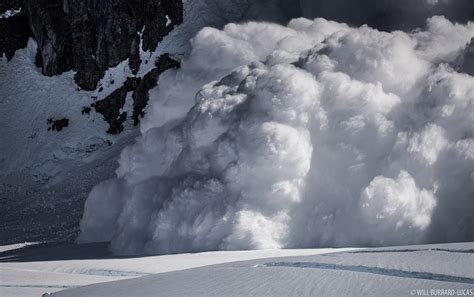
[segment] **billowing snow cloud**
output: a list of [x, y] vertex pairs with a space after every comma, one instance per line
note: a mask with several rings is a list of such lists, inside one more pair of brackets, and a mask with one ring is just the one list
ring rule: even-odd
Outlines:
[[91, 193], [86, 203], [79, 241], [111, 241], [111, 249], [118, 254], [169, 253], [210, 250], [330, 246], [405, 244], [449, 240], [474, 240], [474, 185], [474, 77], [457, 72], [450, 65], [463, 51], [474, 35], [474, 24], [454, 24], [441, 17], [429, 18], [426, 31], [385, 33], [365, 26], [357, 28], [322, 19], [295, 19], [286, 26], [264, 23], [229, 24], [220, 30], [205, 27], [192, 41], [192, 52], [179, 70], [169, 70], [160, 77], [160, 87], [153, 90], [146, 116], [141, 127], [142, 135], [136, 143], [122, 152], [116, 178], [97, 185]]

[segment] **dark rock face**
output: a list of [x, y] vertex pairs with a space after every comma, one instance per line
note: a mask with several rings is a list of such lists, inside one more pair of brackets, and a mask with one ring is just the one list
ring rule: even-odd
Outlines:
[[[183, 5], [181, 0], [112, 0], [108, 1], [98, 0], [24, 0], [24, 5], [32, 32], [38, 43], [38, 55], [37, 62], [41, 67], [44, 75], [53, 75], [72, 69], [77, 71], [75, 78], [76, 82], [83, 90], [94, 90], [107, 68], [115, 66], [129, 57], [130, 68], [137, 74], [140, 63], [140, 43], [145, 51], [155, 49], [159, 41], [171, 31], [173, 26], [181, 23], [183, 15]], [[167, 26], [167, 15], [171, 22]]]
[[[28, 19], [26, 14], [23, 10], [21, 12], [13, 16], [6, 18], [0, 18], [0, 55], [5, 54], [8, 60], [12, 59], [16, 50], [21, 48], [25, 48], [28, 40], [30, 36], [32, 36], [28, 23]], [[4, 3], [0, 4], [0, 14], [1, 14], [10, 9], [21, 9], [21, 3], [18, 1], [7, 1]]]
[[47, 129], [49, 130], [58, 131], [58, 132], [65, 128], [69, 126], [69, 119], [65, 118], [54, 120], [51, 118], [49, 119], [48, 120], [48, 124], [52, 125]]
[[145, 75], [136, 88], [133, 94], [133, 108], [134, 106], [133, 115], [134, 125], [137, 125], [144, 114], [144, 109], [148, 103], [149, 97], [149, 90], [157, 85], [157, 80], [160, 74], [168, 69], [180, 67], [180, 63], [173, 59], [167, 54], [164, 54], [157, 59], [155, 63], [156, 67]]
[[133, 91], [137, 88], [141, 81], [141, 78], [139, 77], [128, 77], [125, 82], [124, 85], [124, 86], [128, 93], [129, 92]]
[[127, 92], [125, 86], [123, 86], [113, 92], [108, 96], [106, 98], [95, 103], [94, 107], [96, 112], [100, 113], [104, 116], [104, 120], [109, 124], [109, 128], [107, 133], [113, 134], [117, 134], [123, 131], [123, 124], [126, 120], [127, 116], [127, 112], [121, 112], [126, 100]]
[[459, 65], [458, 67], [460, 72], [463, 72], [468, 74], [472, 76], [474, 75], [474, 36], [466, 47], [463, 52], [457, 64]]
[[[161, 40], [177, 25], [181, 23], [183, 18], [183, 0], [15, 0], [3, 0], [0, 4], [0, 13], [12, 9], [21, 9], [21, 13], [11, 17], [0, 19], [0, 53], [5, 53], [8, 59], [12, 58], [17, 49], [25, 47], [29, 38], [33, 36], [39, 46], [34, 63], [42, 69], [44, 75], [50, 76], [71, 70], [76, 70], [75, 80], [79, 87], [85, 90], [95, 90], [106, 70], [127, 59], [133, 74], [137, 74], [141, 65], [140, 51], [153, 51]], [[128, 115], [122, 111], [128, 91], [133, 93], [134, 106], [133, 115], [134, 123], [137, 124], [148, 101], [148, 91], [155, 86], [158, 76], [166, 69], [179, 66], [180, 64], [165, 54], [156, 61], [154, 69], [142, 77], [131, 77], [109, 96], [95, 104], [95, 110], [103, 115], [109, 126], [108, 133], [117, 134], [121, 132]], [[56, 124], [52, 122], [50, 129], [59, 131], [69, 124], [62, 120]], [[87, 113], [85, 108], [82, 113]]]
[[81, 110], [81, 114], [84, 115], [86, 114], [89, 115], [91, 110], [92, 110], [91, 107], [87, 106], [83, 107]]
[[25, 0], [24, 5], [28, 16], [30, 27], [37, 42], [39, 51], [37, 59], [37, 63], [42, 69], [43, 74], [51, 76], [60, 73], [72, 69], [71, 40], [69, 33], [69, 24], [65, 14], [62, 8], [63, 0]]
[[133, 100], [133, 113], [132, 117], [136, 126], [139, 122], [141, 117], [143, 117], [145, 108], [149, 99], [149, 90], [157, 85], [157, 81], [160, 74], [170, 68], [176, 68], [180, 66], [179, 62], [175, 61], [168, 54], [164, 54], [156, 60], [155, 65], [156, 67], [145, 75], [143, 79], [139, 77], [128, 77], [124, 84], [104, 99], [97, 102], [93, 105], [96, 111], [104, 116], [104, 120], [110, 125], [107, 133], [113, 134], [117, 134], [123, 131], [124, 127], [123, 124], [127, 119], [127, 112], [120, 112], [124, 106], [128, 92], [133, 92], [132, 96]]

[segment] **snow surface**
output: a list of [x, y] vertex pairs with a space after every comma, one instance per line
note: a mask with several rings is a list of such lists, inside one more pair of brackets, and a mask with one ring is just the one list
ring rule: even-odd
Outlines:
[[223, 263], [256, 259], [304, 255], [310, 255], [355, 250], [357, 249], [319, 249], [297, 250], [271, 250], [220, 252], [210, 252], [194, 254], [186, 254], [131, 258], [115, 258], [106, 252], [106, 245], [102, 244], [75, 246], [37, 247], [29, 245], [27, 249], [20, 250], [17, 246], [2, 247], [2, 253], [0, 253], [0, 293], [1, 297], [12, 296], [39, 296], [46, 292], [54, 292], [68, 288], [143, 276], [151, 274], [167, 272]]
[[[369, 244], [384, 244], [430, 240], [445, 241], [472, 238], [473, 98], [472, 77], [454, 72], [449, 66], [473, 35], [473, 25], [454, 25], [442, 17], [431, 18], [426, 29], [408, 33], [383, 33], [366, 27], [356, 28], [323, 20], [294, 19], [287, 27], [264, 23], [224, 24], [245, 19], [283, 21], [287, 17], [273, 1], [225, 0], [186, 0], [183, 24], [175, 28], [159, 45], [155, 52], [141, 52], [140, 77], [152, 69], [155, 58], [166, 52], [185, 59], [181, 70], [167, 72], [160, 80], [167, 88], [155, 87], [141, 132], [129, 126], [120, 136], [105, 135], [106, 125], [99, 114], [81, 115], [81, 109], [113, 92], [131, 74], [127, 60], [108, 70], [100, 84], [103, 92], [78, 90], [73, 81], [73, 72], [47, 78], [34, 66], [35, 44], [31, 39], [26, 49], [18, 50], [11, 61], [0, 57], [0, 157], [1, 241], [18, 242], [27, 234], [42, 237], [68, 238], [76, 229], [83, 202], [93, 185], [113, 176], [119, 152], [142, 132], [137, 144], [123, 150], [118, 177], [93, 189], [83, 225], [83, 241], [112, 239], [114, 252], [125, 253], [296, 246]], [[96, 283], [136, 278], [132, 280], [65, 291], [58, 296], [242, 295], [349, 295], [354, 296], [409, 295], [411, 289], [442, 288], [473, 288], [473, 243], [376, 249], [375, 253], [346, 249], [233, 251], [132, 258], [116, 258], [105, 251], [105, 245], [43, 247], [11, 252], [20, 245], [0, 246], [0, 296], [31, 296]], [[68, 117], [70, 125], [60, 132], [48, 131], [47, 118], [60, 119]], [[270, 259], [207, 267], [198, 267], [243, 260], [331, 253], [337, 251], [349, 251], [332, 255]], [[165, 189], [174, 193], [165, 200], [166, 208], [148, 203]], [[104, 218], [98, 217], [93, 208], [106, 209]], [[166, 164], [178, 151], [180, 155], [173, 166]], [[131, 110], [131, 100], [128, 96], [125, 110]], [[175, 138], [183, 142], [177, 151]], [[187, 152], [188, 148], [196, 149], [196, 156]], [[165, 157], [156, 159], [158, 149]], [[103, 194], [102, 202], [93, 201]]]
[[146, 117], [140, 127], [142, 135], [135, 144], [122, 150], [116, 177], [97, 185], [89, 195], [81, 225], [80, 242], [110, 241], [113, 252], [124, 255], [133, 254], [178, 253], [191, 251], [340, 246], [375, 246], [470, 240], [474, 235], [472, 220], [474, 189], [474, 77], [456, 72], [450, 65], [474, 36], [474, 23], [453, 24], [442, 16], [428, 18], [426, 28], [407, 33], [399, 31], [383, 32], [364, 26], [357, 28], [324, 19], [294, 19], [286, 26], [269, 23], [253, 22], [226, 25], [223, 29], [204, 28], [193, 38], [191, 55], [183, 61], [181, 69], [164, 72], [158, 83], [167, 87], [152, 90]]
[[[22, 241], [29, 237], [33, 240], [45, 240], [49, 237], [67, 238], [77, 231], [77, 222], [82, 212], [83, 201], [93, 185], [101, 180], [111, 177], [116, 166], [116, 156], [126, 143], [136, 136], [136, 131], [127, 131], [119, 137], [114, 137], [105, 133], [107, 126], [101, 115], [92, 111], [89, 115], [81, 113], [82, 108], [91, 104], [93, 92], [85, 92], [77, 89], [71, 72], [51, 77], [44, 76], [34, 65], [34, 57], [36, 53], [36, 43], [30, 39], [27, 48], [18, 50], [12, 60], [8, 62], [5, 57], [0, 59], [0, 109], [2, 113], [0, 120], [0, 199], [2, 203], [1, 215], [2, 223], [0, 241], [12, 243]], [[49, 118], [56, 120], [65, 118], [69, 119], [69, 125], [60, 132], [49, 130]]]
[[[110, 296], [411, 296], [413, 290], [443, 289], [448, 290], [474, 290], [474, 243], [445, 244], [410, 246], [370, 249], [338, 249], [227, 251], [131, 258], [110, 258], [94, 256], [94, 246], [88, 246], [79, 252], [85, 257], [89, 252], [90, 259], [70, 260], [78, 256], [70, 246], [35, 251], [33, 258], [21, 257], [21, 250], [17, 258], [5, 258], [3, 253], [0, 265], [2, 281], [1, 296], [39, 296], [45, 292], [57, 292], [52, 296], [99, 296], [103, 297]], [[65, 254], [62, 261], [51, 256]], [[64, 287], [72, 287], [63, 291]]]

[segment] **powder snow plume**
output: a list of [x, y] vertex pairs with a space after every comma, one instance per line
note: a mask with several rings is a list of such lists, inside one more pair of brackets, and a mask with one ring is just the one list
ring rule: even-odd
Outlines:
[[265, 23], [228, 24], [223, 29], [203, 28], [192, 41], [192, 51], [179, 70], [169, 70], [160, 77], [159, 86], [152, 91], [150, 103], [136, 143], [122, 151], [116, 178], [97, 185], [87, 198], [79, 242], [111, 241], [111, 249], [118, 254], [156, 254], [220, 250], [304, 247], [407, 244], [441, 241], [474, 240], [474, 77], [457, 71], [457, 62], [474, 35], [474, 23], [454, 24], [440, 16], [427, 19], [426, 29], [406, 33], [399, 31], [383, 32], [364, 26], [357, 28], [324, 19], [294, 19], [287, 26]]

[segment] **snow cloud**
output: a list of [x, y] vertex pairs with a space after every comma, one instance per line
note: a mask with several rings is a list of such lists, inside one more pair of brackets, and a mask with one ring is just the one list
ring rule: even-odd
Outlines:
[[433, 241], [473, 239], [474, 187], [474, 77], [458, 72], [451, 66], [474, 35], [474, 23], [454, 24], [443, 17], [432, 17], [425, 31], [387, 33], [365, 26], [357, 28], [324, 19], [294, 19], [287, 26], [254, 22], [227, 25], [221, 30], [206, 27], [192, 40], [192, 52], [179, 69], [166, 71], [160, 78], [160, 86], [153, 90], [137, 143], [122, 151], [116, 178], [97, 185], [90, 194], [86, 203], [79, 242], [110, 241], [112, 250], [119, 254], [194, 252], [208, 250], [364, 245], [408, 244]]

